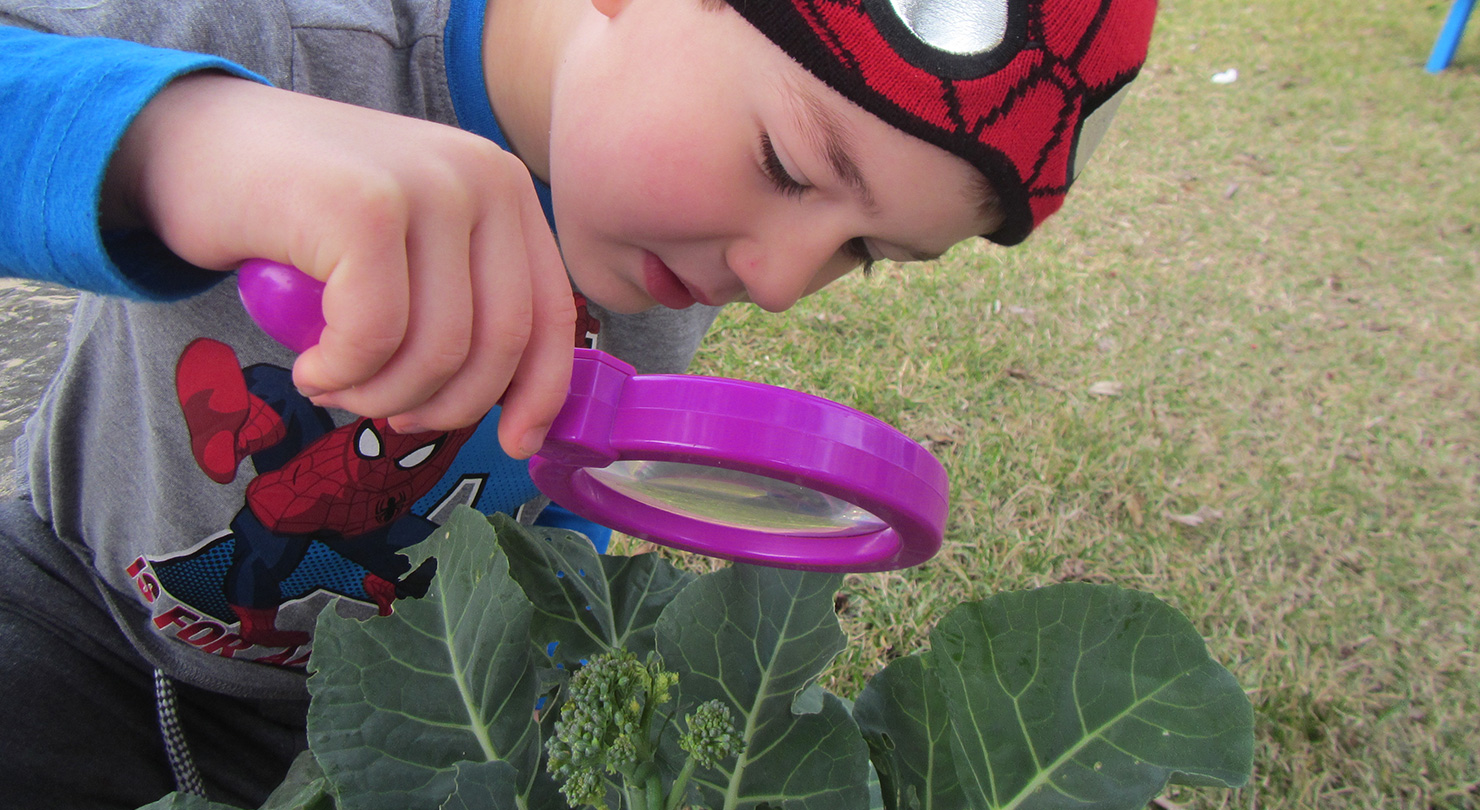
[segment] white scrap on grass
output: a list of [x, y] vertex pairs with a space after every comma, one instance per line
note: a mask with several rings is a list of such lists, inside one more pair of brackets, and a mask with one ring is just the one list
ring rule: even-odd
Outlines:
[[1189, 514], [1176, 514], [1166, 513], [1166, 518], [1170, 521], [1181, 525], [1195, 528], [1220, 521], [1224, 516], [1224, 511], [1203, 505], [1196, 512]]
[[1237, 81], [1238, 77], [1238, 70], [1235, 68], [1231, 68], [1222, 72], [1213, 75], [1211, 79], [1213, 83], [1222, 85], [1231, 84]]

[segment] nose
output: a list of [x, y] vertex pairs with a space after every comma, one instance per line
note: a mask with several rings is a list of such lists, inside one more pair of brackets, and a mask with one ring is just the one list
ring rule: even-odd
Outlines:
[[789, 309], [800, 299], [846, 273], [856, 262], [843, 255], [841, 249], [846, 239], [823, 229], [799, 221], [760, 235], [734, 239], [725, 249], [725, 260], [731, 271], [744, 287], [745, 294], [752, 303], [770, 312], [780, 312]]

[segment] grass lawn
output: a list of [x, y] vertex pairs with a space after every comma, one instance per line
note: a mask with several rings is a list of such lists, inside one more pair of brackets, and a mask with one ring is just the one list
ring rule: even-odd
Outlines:
[[[911, 571], [849, 576], [838, 605], [854, 644], [829, 672], [829, 689], [850, 696], [887, 660], [919, 649], [936, 620], [960, 601], [1067, 580], [1114, 583], [1153, 592], [1185, 612], [1249, 693], [1257, 714], [1254, 778], [1242, 790], [1172, 789], [1158, 804], [1164, 808], [1480, 808], [1480, 16], [1444, 74], [1422, 70], [1450, 0], [1164, 0], [1149, 63], [1064, 211], [1020, 248], [967, 243], [932, 265], [882, 266], [871, 277], [846, 279], [779, 316], [731, 306], [705, 345], [694, 370], [805, 389], [873, 413], [930, 445], [952, 474], [952, 518], [943, 553]], [[1231, 84], [1211, 78], [1236, 68]]]
[[[779, 317], [733, 307], [707, 343], [696, 369], [797, 387], [871, 411], [932, 445], [953, 474], [953, 516], [944, 552], [914, 571], [849, 577], [844, 622], [856, 643], [834, 667], [832, 688], [845, 694], [885, 660], [917, 648], [936, 619], [960, 600], [1063, 580], [1110, 582], [1151, 591], [1185, 611], [1249, 692], [1258, 713], [1255, 776], [1243, 791], [1173, 790], [1165, 804], [1251, 808], [1480, 808], [1480, 190], [1480, 35], [1473, 24], [1452, 68], [1435, 77], [1422, 69], [1449, 3], [1268, 0], [1228, 3], [1164, 0], [1149, 65], [1064, 212], [1019, 249], [967, 244], [934, 265], [893, 266], [839, 284]], [[1231, 85], [1210, 81], [1229, 67], [1239, 71]]]

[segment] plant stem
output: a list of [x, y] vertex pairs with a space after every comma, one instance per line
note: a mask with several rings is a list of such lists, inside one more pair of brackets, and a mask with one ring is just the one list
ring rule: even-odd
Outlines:
[[664, 804], [661, 777], [655, 768], [648, 776], [646, 789], [647, 805], [646, 810], [664, 810]]
[[681, 771], [673, 783], [665, 810], [678, 810], [682, 804], [688, 782], [695, 768], [695, 761], [693, 757], [688, 757]]

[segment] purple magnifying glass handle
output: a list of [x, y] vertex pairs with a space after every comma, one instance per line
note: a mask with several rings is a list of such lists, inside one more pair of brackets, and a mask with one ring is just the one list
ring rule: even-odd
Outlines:
[[262, 330], [289, 349], [301, 353], [317, 344], [325, 325], [322, 307], [323, 283], [292, 266], [254, 258], [243, 263], [238, 270], [238, 290], [245, 309]]
[[[539, 453], [530, 460], [530, 474], [540, 491], [570, 511], [627, 534], [686, 551], [749, 563], [810, 570], [867, 572], [915, 566], [931, 558], [941, 545], [948, 509], [948, 479], [942, 464], [922, 446], [879, 419], [823, 398], [760, 383], [691, 375], [639, 375], [630, 365], [599, 351], [576, 348], [570, 392]], [[315, 345], [324, 325], [321, 307], [323, 284], [288, 266], [254, 259], [239, 270], [239, 286], [246, 310], [267, 333], [296, 352]]]

